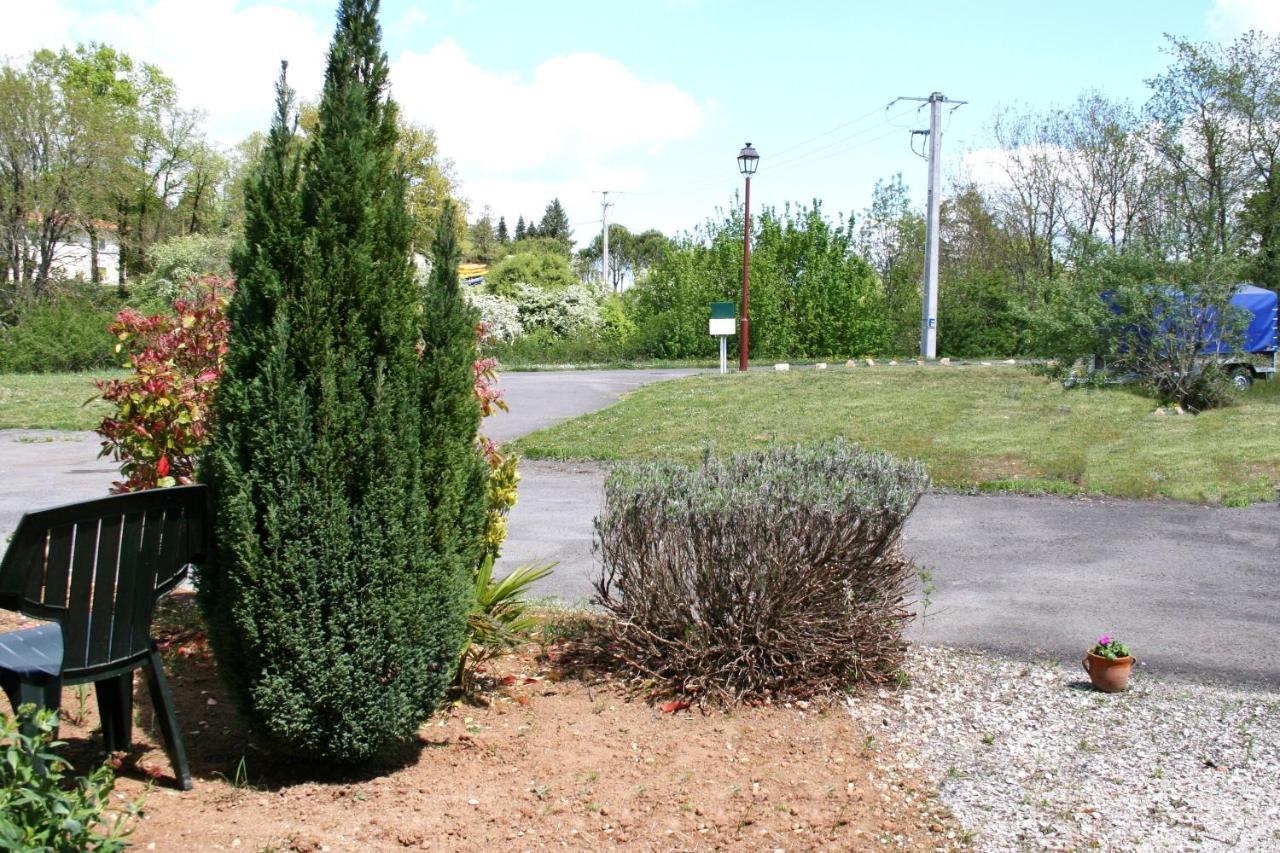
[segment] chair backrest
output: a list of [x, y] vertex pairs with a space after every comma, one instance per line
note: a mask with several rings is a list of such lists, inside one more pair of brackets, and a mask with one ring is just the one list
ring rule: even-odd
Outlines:
[[75, 676], [78, 671], [105, 669], [148, 651], [151, 618], [156, 600], [183, 579], [189, 565], [202, 563], [210, 544], [208, 498], [206, 486], [184, 486], [136, 492], [24, 514], [0, 565], [0, 607], [61, 623], [64, 643], [64, 676]]

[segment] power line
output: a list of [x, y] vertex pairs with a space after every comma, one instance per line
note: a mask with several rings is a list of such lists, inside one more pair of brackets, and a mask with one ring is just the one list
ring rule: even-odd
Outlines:
[[[879, 140], [898, 133], [902, 128], [895, 125], [890, 121], [886, 120], [875, 125], [870, 126], [819, 148], [794, 157], [788, 160], [784, 157], [781, 163], [774, 162], [770, 164], [770, 173], [775, 173], [785, 168], [817, 161]], [[886, 126], [891, 124], [891, 130], [887, 133], [851, 146], [846, 146], [845, 143], [865, 136]]]
[[[780, 164], [776, 163], [771, 155], [769, 174], [775, 174], [784, 169], [819, 161], [881, 140], [898, 131], [899, 127], [893, 120], [909, 113], [911, 109], [906, 109], [875, 124], [866, 127], [814, 149], [800, 153], [790, 159], [783, 157]], [[691, 185], [664, 187], [647, 190], [632, 190], [627, 192], [633, 195], [682, 195], [725, 186], [725, 178], [714, 178]], [[887, 107], [878, 107], [873, 110], [795, 145], [783, 149], [783, 153], [795, 150], [883, 111], [887, 111]], [[889, 133], [852, 145], [848, 143], [886, 126], [891, 124], [894, 129]]]
[[810, 143], [839, 131], [879, 113], [882, 109], [878, 107], [821, 133], [776, 152], [772, 155], [778, 157], [782, 156], [805, 146]]

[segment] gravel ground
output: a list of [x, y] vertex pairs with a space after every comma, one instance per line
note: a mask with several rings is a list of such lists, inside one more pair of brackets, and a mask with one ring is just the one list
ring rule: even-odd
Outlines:
[[936, 777], [940, 800], [971, 833], [975, 847], [986, 850], [1280, 850], [1280, 693], [1236, 690], [1154, 679], [1136, 669], [1127, 693], [1106, 695], [1093, 691], [1076, 663], [1024, 662], [928, 647], [915, 647], [909, 659], [910, 684], [903, 690], [850, 700], [851, 714], [890, 749], [882, 753], [897, 760], [899, 770], [920, 768]]

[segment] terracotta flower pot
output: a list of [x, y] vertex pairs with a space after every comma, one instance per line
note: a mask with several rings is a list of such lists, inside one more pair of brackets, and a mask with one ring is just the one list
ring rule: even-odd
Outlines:
[[1113, 660], [1088, 651], [1081, 665], [1089, 675], [1094, 688], [1102, 692], [1110, 693], [1124, 691], [1135, 660], [1131, 655]]

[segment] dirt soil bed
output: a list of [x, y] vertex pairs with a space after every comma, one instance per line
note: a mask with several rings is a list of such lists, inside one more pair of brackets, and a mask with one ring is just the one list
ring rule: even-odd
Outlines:
[[[141, 678], [137, 679], [135, 749], [121, 764], [117, 795], [131, 800], [146, 790], [150, 774], [158, 777], [129, 840], [141, 850], [284, 850], [625, 848], [647, 850], [722, 849], [847, 850], [886, 846], [933, 850], [958, 847], [963, 836], [927, 787], [907, 772], [885, 771], [877, 734], [852, 720], [844, 704], [739, 709], [731, 712], [685, 709], [669, 712], [628, 697], [609, 680], [586, 675], [567, 676], [557, 668], [555, 647], [544, 657], [536, 644], [494, 666], [488, 706], [456, 705], [433, 717], [400, 755], [351, 774], [271, 756], [246, 731], [217, 675], [189, 601], [180, 601], [164, 618], [169, 670], [196, 785], [189, 793], [174, 790]], [[68, 688], [63, 696], [65, 754], [79, 770], [100, 760], [94, 695]], [[16, 626], [4, 619], [0, 631]]]

